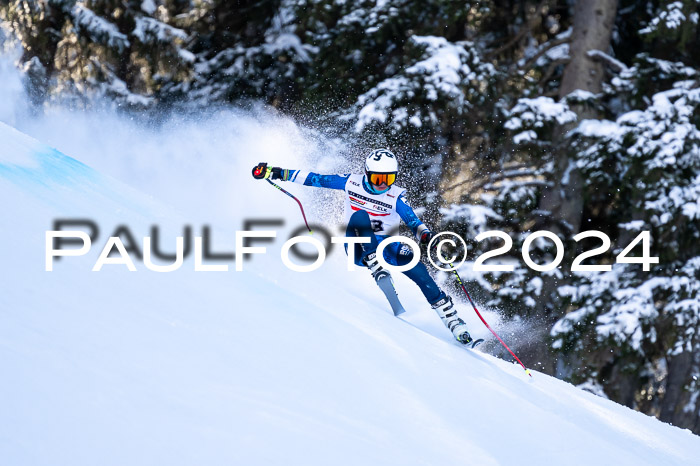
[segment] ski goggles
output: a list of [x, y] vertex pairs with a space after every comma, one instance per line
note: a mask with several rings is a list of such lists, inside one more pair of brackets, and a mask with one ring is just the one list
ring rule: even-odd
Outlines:
[[378, 186], [384, 184], [388, 186], [392, 185], [396, 179], [396, 173], [368, 173], [368, 177], [369, 181], [372, 185], [376, 185]]

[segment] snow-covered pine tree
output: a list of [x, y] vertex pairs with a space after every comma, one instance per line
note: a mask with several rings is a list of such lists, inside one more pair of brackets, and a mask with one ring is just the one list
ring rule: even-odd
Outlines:
[[[698, 156], [697, 57], [690, 52], [700, 45], [678, 31], [697, 30], [697, 6], [679, 2], [662, 2], [656, 10], [650, 10], [646, 2], [621, 2], [611, 49], [587, 52], [607, 71], [602, 89], [595, 93], [575, 92], [558, 101], [544, 95], [561, 85], [561, 65], [568, 62], [570, 34], [564, 21], [560, 35], [538, 44], [535, 33], [523, 56], [509, 66], [527, 68], [526, 74], [539, 79], [523, 79], [517, 104], [506, 105], [520, 91], [509, 87], [502, 104], [508, 138], [495, 144], [496, 168], [489, 171], [477, 156], [466, 165], [473, 176], [453, 181], [446, 190], [455, 203], [443, 210], [448, 228], [473, 239], [479, 232], [494, 229], [508, 230], [515, 241], [510, 255], [515, 271], [473, 274], [477, 292], [484, 301], [516, 317], [528, 315], [532, 324], [553, 327], [550, 319], [560, 317], [553, 330], [555, 355], [532, 352], [553, 373], [677, 425], [698, 430], [698, 309], [700, 302], [697, 260], [697, 192]], [[543, 186], [558, 181], [553, 166], [561, 146], [573, 148], [568, 154], [583, 175], [581, 230], [601, 230], [611, 238], [613, 247], [593, 262], [608, 264], [643, 230], [651, 230], [651, 256], [658, 256], [661, 262], [646, 273], [639, 264], [614, 264], [611, 271], [557, 277], [555, 293], [543, 296], [542, 276], [524, 268], [520, 254], [524, 230], [541, 228], [549, 214], [538, 208]], [[500, 239], [475, 245], [471, 257], [502, 245]], [[578, 246], [577, 254], [601, 245], [589, 239], [577, 244], [564, 242], [567, 248]], [[540, 301], [553, 310], [544, 322], [534, 303]], [[554, 257], [550, 247], [532, 254], [547, 263]], [[573, 123], [576, 130], [558, 138], [559, 128]], [[658, 28], [674, 29], [678, 34], [654, 34]], [[641, 24], [641, 31], [631, 29], [629, 24]], [[571, 112], [577, 107], [585, 109], [578, 116]], [[612, 56], [619, 53], [631, 66]]]
[[444, 157], [472, 122], [490, 89], [493, 67], [482, 60], [477, 45], [467, 40], [467, 22], [474, 20], [477, 9], [469, 4], [442, 0], [383, 2], [373, 1], [345, 2], [337, 0], [305, 0], [296, 3], [295, 14], [299, 19], [298, 33], [303, 40], [318, 48], [304, 95], [305, 108], [320, 108], [343, 128], [355, 134], [367, 146], [388, 145], [402, 156], [402, 173], [411, 173], [412, 195], [420, 193], [416, 201], [430, 209], [425, 218], [436, 220], [438, 202], [437, 189]]
[[[554, 346], [585, 369], [568, 374], [572, 380], [600, 386], [613, 398], [680, 426], [696, 430], [700, 424], [699, 386], [700, 362], [700, 247], [700, 115], [700, 77], [697, 60], [686, 54], [684, 48], [700, 46], [697, 42], [682, 44], [683, 36], [679, 33], [672, 57], [685, 62], [651, 58], [647, 52], [638, 53], [631, 67], [603, 58], [619, 70], [617, 76], [607, 84], [602, 99], [611, 119], [582, 121], [574, 133], [579, 167], [588, 181], [586, 194], [590, 212], [598, 212], [598, 222], [613, 241], [613, 255], [618, 254], [643, 231], [651, 231], [648, 253], [638, 245], [635, 256], [659, 257], [647, 272], [638, 264], [617, 263], [607, 272], [580, 275], [576, 286], [559, 291], [570, 299], [575, 309], [553, 327]], [[658, 22], [673, 5], [664, 5], [648, 23], [660, 27]], [[667, 44], [658, 45], [653, 37], [646, 43], [650, 50], [666, 49]], [[643, 37], [648, 37], [648, 26], [639, 31]], [[665, 36], [657, 39], [667, 43], [672, 37]], [[683, 25], [673, 23], [669, 25], [683, 30]]]
[[[533, 337], [520, 340], [520, 334], [511, 335], [511, 343], [538, 368], [555, 373], [555, 362], [538, 336], [539, 329], [548, 329], [558, 318], [559, 302], [544, 294], [545, 279], [557, 280], [563, 277], [559, 269], [544, 273], [534, 271], [524, 264], [521, 254], [523, 242], [529, 233], [551, 224], [552, 214], [539, 207], [542, 191], [554, 185], [557, 155], [566, 150], [566, 142], [554, 136], [578, 118], [565, 100], [556, 102], [564, 69], [570, 58], [569, 49], [572, 35], [570, 11], [555, 2], [490, 3], [483, 8], [487, 11], [480, 19], [485, 55], [493, 61], [497, 70], [489, 111], [480, 115], [478, 124], [468, 130], [462, 139], [462, 150], [452, 160], [441, 185], [441, 193], [449, 205], [442, 209], [445, 230], [460, 232], [469, 242], [469, 256], [471, 261], [485, 252], [503, 246], [503, 240], [493, 237], [480, 242], [473, 241], [478, 234], [488, 230], [508, 231], [514, 245], [499, 259], [513, 266], [513, 271], [493, 271], [473, 273], [472, 292], [481, 302], [498, 309], [507, 317], [516, 319], [526, 316], [529, 328], [522, 333]], [[530, 249], [532, 259], [538, 263], [550, 263], [557, 254], [549, 241], [536, 241]]]
[[[619, 36], [613, 40], [613, 48], [630, 57], [629, 43], [639, 44], [632, 68], [602, 51], [587, 52], [609, 70], [609, 81], [604, 81], [602, 93], [572, 93], [558, 103], [543, 97], [535, 99], [522, 98], [509, 112], [507, 126], [515, 147], [546, 158], [558, 141], [553, 126], [572, 122], [566, 115], [573, 106], [586, 106], [613, 121], [578, 117], [578, 128], [562, 140], [574, 149], [570, 154], [583, 175], [583, 213], [581, 230], [592, 229], [604, 231], [613, 241], [613, 250], [597, 258], [596, 263], [610, 263], [644, 229], [652, 230], [651, 256], [659, 256], [661, 263], [645, 273], [638, 264], [613, 265], [611, 272], [574, 275], [569, 283], [559, 282], [554, 296], [527, 296], [533, 290], [542, 290], [530, 273], [519, 271], [500, 279], [492, 276], [488, 283], [496, 283], [495, 305], [512, 308], [521, 315], [525, 306], [505, 297], [511, 294], [525, 303], [541, 298], [556, 310], [571, 312], [554, 326], [555, 348], [563, 350], [554, 369], [558, 375], [594, 387], [621, 402], [680, 425], [697, 430], [697, 331], [699, 298], [698, 289], [696, 210], [698, 161], [697, 63], [684, 50], [699, 44], [669, 44], [669, 36], [637, 40]], [[502, 183], [506, 192], [533, 182], [543, 172], [506, 170], [495, 179], [511, 178], [514, 173], [523, 175], [519, 183]], [[504, 204], [496, 202], [502, 190], [493, 197], [486, 195], [489, 216], [482, 216], [491, 225], [502, 224]], [[650, 52], [668, 51], [665, 55], [690, 65], [649, 57]], [[634, 5], [621, 5], [621, 16], [639, 12]], [[474, 206], [461, 206], [461, 211], [471, 215], [485, 211]], [[535, 224], [537, 217], [519, 217], [516, 209], [507, 213]], [[539, 190], [532, 189], [527, 200], [539, 197]], [[525, 207], [520, 198], [507, 205]], [[668, 226], [660, 232], [658, 220]], [[539, 157], [529, 157], [532, 164]], [[601, 244], [590, 243], [590, 249]]]
[[23, 48], [20, 66], [28, 71], [30, 90], [37, 104], [50, 95], [63, 99], [70, 97], [86, 104], [96, 97], [106, 96], [119, 105], [144, 107], [160, 100], [163, 83], [170, 83], [188, 79], [193, 56], [183, 48], [187, 36], [185, 32], [169, 24], [184, 5], [180, 2], [162, 2], [158, 0], [129, 1], [97, 0], [78, 1], [72, 0], [26, 1], [9, 1], [0, 10], [4, 26]]
[[273, 0], [232, 2], [221, 0], [195, 2], [192, 9], [181, 19], [194, 36], [190, 49], [196, 57], [195, 73], [192, 82], [183, 83], [172, 89], [188, 101], [203, 106], [218, 102], [229, 102], [247, 99], [259, 99], [274, 106], [287, 109], [299, 98], [301, 79], [306, 76], [316, 48], [300, 39], [295, 33], [296, 18], [293, 14], [293, 5], [298, 2], [287, 0]]

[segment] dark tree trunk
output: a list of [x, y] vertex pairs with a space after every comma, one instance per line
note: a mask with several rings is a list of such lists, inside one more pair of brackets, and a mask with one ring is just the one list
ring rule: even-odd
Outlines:
[[668, 359], [668, 374], [666, 378], [666, 389], [661, 405], [660, 420], [671, 423], [679, 427], [686, 428], [696, 433], [700, 433], [700, 396], [687, 388], [692, 384], [693, 367], [697, 370], [700, 366], [700, 355], [686, 351]]
[[[575, 6], [572, 39], [570, 46], [570, 60], [564, 71], [558, 97], [562, 98], [576, 90], [580, 90], [596, 93], [600, 92], [604, 75], [603, 65], [587, 55], [592, 49], [608, 52], [617, 9], [617, 0], [578, 0]], [[565, 134], [572, 126], [562, 128], [554, 137], [555, 148], [553, 185], [542, 190], [539, 206], [542, 211], [550, 212], [551, 223], [541, 227], [564, 237], [569, 243], [565, 249], [567, 253], [563, 262], [564, 282], [568, 279], [568, 266], [576, 252], [571, 245], [573, 236], [580, 232], [584, 202], [583, 181], [565, 142]], [[563, 283], [552, 275], [543, 276], [542, 299], [538, 305], [538, 313], [547, 323], [552, 324], [562, 316], [565, 310], [557, 308], [556, 288]], [[597, 117], [591, 109], [572, 107], [580, 119]], [[547, 360], [547, 351], [543, 347], [531, 357]], [[541, 338], [548, 338], [547, 330], [551, 325], [546, 325]]]
[[574, 14], [574, 22], [570, 54], [571, 60], [565, 68], [558, 96], [563, 97], [578, 89], [596, 93], [601, 92], [603, 77], [603, 64], [595, 61], [587, 55], [590, 50], [599, 50], [605, 52], [609, 50], [612, 31], [615, 19], [617, 7], [617, 0], [580, 0], [576, 2]]
[[[617, 0], [578, 0], [575, 7], [572, 40], [570, 47], [570, 60], [564, 71], [559, 92], [560, 99], [576, 90], [582, 90], [597, 94], [601, 91], [604, 74], [603, 65], [587, 55], [590, 50], [608, 51], [617, 8]], [[572, 160], [564, 147], [556, 157], [555, 185], [543, 192], [540, 208], [551, 212], [560, 233], [564, 233], [568, 236], [580, 231], [583, 203], [582, 182], [578, 170], [572, 167]], [[583, 108], [571, 108], [579, 115], [579, 119], [596, 117], [594, 110]], [[563, 139], [563, 132], [559, 139]], [[564, 127], [564, 132], [569, 129]]]

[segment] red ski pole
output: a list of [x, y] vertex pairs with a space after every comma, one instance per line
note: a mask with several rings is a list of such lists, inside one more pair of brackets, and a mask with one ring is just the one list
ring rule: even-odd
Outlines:
[[452, 270], [456, 277], [459, 284], [467, 297], [475, 312], [482, 322], [509, 352], [522, 367], [529, 376], [532, 377], [530, 370], [526, 368], [519, 358], [515, 354], [506, 344], [494, 330], [490, 327], [476, 307], [469, 294], [457, 271], [451, 263], [449, 263]]
[[295, 200], [298, 204], [301, 210], [302, 215], [304, 219], [306, 226], [310, 233], [311, 234], [313, 233], [307, 221], [303, 207], [300, 201], [293, 195], [276, 184], [267, 178], [266, 181], [279, 190]]

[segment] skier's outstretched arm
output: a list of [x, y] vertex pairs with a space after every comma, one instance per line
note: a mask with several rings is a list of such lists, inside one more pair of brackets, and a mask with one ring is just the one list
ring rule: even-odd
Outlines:
[[416, 237], [421, 244], [428, 244], [433, 236], [433, 232], [421, 221], [407, 202], [403, 194], [401, 194], [397, 201], [396, 210], [400, 217], [413, 232]]
[[[263, 179], [269, 179], [274, 180], [289, 181], [308, 186], [327, 188], [331, 189], [344, 190], [349, 174], [341, 175], [334, 174], [330, 175], [323, 175], [312, 172], [307, 172], [299, 170], [284, 169], [279, 167], [271, 167], [266, 169], [265, 175], [258, 178]], [[254, 171], [260, 167], [260, 165], [254, 168]]]

